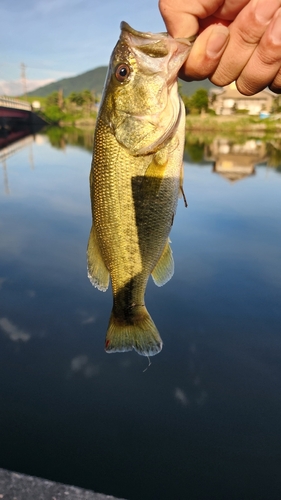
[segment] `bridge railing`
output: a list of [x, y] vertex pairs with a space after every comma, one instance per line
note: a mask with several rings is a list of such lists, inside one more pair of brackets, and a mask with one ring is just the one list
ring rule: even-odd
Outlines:
[[9, 108], [25, 110], [30, 111], [32, 111], [32, 105], [25, 101], [21, 101], [13, 98], [2, 96], [0, 96], [0, 106]]

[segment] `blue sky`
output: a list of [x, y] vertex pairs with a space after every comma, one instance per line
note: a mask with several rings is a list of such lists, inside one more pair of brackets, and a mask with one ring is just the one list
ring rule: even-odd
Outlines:
[[76, 75], [102, 65], [107, 65], [112, 50], [119, 36], [120, 31], [119, 27], [122, 20], [126, 21], [134, 28], [141, 31], [164, 31], [165, 27], [158, 9], [158, 0], [98, 0], [23, 0], [0, 0], [0, 19], [1, 23], [0, 38], [0, 94], [16, 95], [22, 93], [21, 76], [21, 63], [25, 64], [28, 90], [62, 78]]

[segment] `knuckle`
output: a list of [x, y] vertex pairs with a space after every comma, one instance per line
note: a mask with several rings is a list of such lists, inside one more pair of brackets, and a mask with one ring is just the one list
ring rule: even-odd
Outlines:
[[270, 49], [272, 48], [268, 46], [266, 47], [258, 50], [258, 55], [259, 59], [263, 65], [272, 67], [272, 65], [278, 63], [278, 61], [281, 67], [281, 55], [280, 48], [278, 51]]
[[256, 45], [259, 41], [261, 37], [261, 34], [256, 32], [257, 31], [252, 28], [251, 26], [251, 30], [245, 30], [244, 28], [240, 28], [238, 29], [236, 34], [237, 38], [239, 41], [238, 43], [244, 48], [246, 44], [246, 46], [251, 46]]
[[[237, 36], [241, 39], [242, 43], [251, 45], [259, 42], [266, 31], [267, 30], [268, 20], [263, 17], [265, 16], [260, 16], [256, 8], [253, 7], [252, 2], [250, 2], [248, 6], [238, 15], [237, 22], [234, 21], [235, 29]], [[269, 3], [273, 0], [267, 0]]]
[[247, 79], [246, 80], [244, 79], [238, 78], [236, 82], [237, 90], [242, 94], [246, 96], [250, 96], [253, 95], [263, 89], [258, 88], [256, 84], [254, 82]]
[[184, 69], [185, 74], [197, 80], [205, 79], [211, 75], [216, 69], [219, 62], [218, 60], [209, 59], [205, 54], [199, 55], [201, 54], [195, 54], [195, 57], [189, 57], [183, 69]]
[[274, 92], [275, 93], [280, 94], [281, 92], [281, 72], [279, 69], [279, 71], [273, 80], [269, 85], [270, 90]]
[[224, 86], [228, 85], [234, 81], [235, 79], [236, 78], [227, 71], [225, 71], [219, 67], [213, 72], [213, 73], [210, 78], [210, 81], [215, 85], [220, 86]]

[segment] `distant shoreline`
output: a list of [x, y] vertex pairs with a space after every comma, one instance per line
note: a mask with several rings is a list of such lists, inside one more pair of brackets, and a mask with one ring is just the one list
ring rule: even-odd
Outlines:
[[206, 113], [207, 114], [195, 115], [187, 115], [186, 120], [186, 132], [197, 132], [202, 131], [212, 133], [220, 132], [227, 134], [257, 133], [259, 135], [263, 135], [269, 133], [281, 133], [281, 125], [280, 118], [273, 115], [267, 119], [262, 119], [256, 116], [243, 116], [239, 115], [219, 116], [210, 115]]
[[[247, 134], [254, 134], [259, 136], [263, 136], [267, 134], [281, 134], [281, 120], [273, 115], [270, 118], [262, 119], [256, 116], [243, 116], [239, 115], [217, 116], [207, 114], [195, 115], [187, 115], [186, 120], [186, 132], [203, 132], [212, 134], [213, 133], [232, 134], [236, 135]], [[96, 119], [91, 117], [75, 119], [73, 116], [73, 120], [60, 120], [58, 125], [61, 127], [73, 126], [79, 128], [95, 128]]]

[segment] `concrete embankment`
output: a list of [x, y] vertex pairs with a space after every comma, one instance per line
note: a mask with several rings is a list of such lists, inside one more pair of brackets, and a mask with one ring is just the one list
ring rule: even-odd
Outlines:
[[0, 469], [0, 500], [60, 500], [64, 499], [71, 500], [125, 500], [118, 498], [102, 494], [72, 486], [66, 485], [35, 477]]

